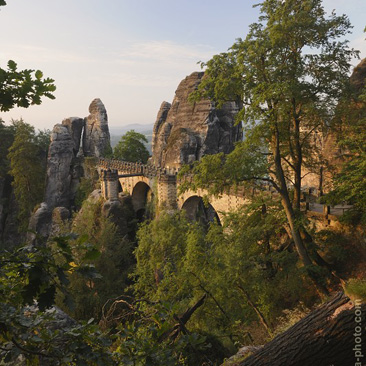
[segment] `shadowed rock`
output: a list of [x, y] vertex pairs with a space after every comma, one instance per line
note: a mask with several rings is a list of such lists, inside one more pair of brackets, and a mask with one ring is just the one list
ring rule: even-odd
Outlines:
[[62, 121], [62, 125], [66, 126], [67, 127], [70, 134], [74, 143], [74, 148], [73, 148], [75, 157], [79, 151], [81, 142], [81, 138], [84, 125], [84, 120], [83, 118], [73, 117], [69, 117], [71, 118], [67, 118]]

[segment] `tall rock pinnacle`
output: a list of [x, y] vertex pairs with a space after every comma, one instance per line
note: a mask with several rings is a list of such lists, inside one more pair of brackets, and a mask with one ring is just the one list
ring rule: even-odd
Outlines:
[[84, 119], [85, 121], [83, 137], [83, 148], [84, 156], [92, 156], [99, 157], [104, 156], [107, 152], [111, 151], [110, 138], [107, 113], [103, 103], [99, 98], [95, 98], [92, 102], [89, 107], [90, 115]]

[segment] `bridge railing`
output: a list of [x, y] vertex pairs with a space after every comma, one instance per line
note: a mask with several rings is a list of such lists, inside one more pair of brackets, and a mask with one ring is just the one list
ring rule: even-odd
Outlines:
[[[176, 176], [180, 170], [176, 168], [161, 167], [148, 164], [137, 163], [113, 159], [99, 158], [98, 163], [98, 167], [105, 169], [117, 170], [125, 172], [129, 174], [140, 174], [146, 177], [160, 177], [164, 176], [169, 177]], [[341, 216], [344, 212], [353, 206], [347, 205], [339, 205], [332, 207], [323, 204], [304, 202], [303, 201], [302, 210], [306, 212], [311, 212], [320, 216], [324, 216], [328, 217], [329, 215], [336, 216]], [[246, 190], [243, 186], [238, 186], [236, 187], [231, 187], [224, 190], [223, 193], [239, 197], [243, 197], [249, 193]], [[263, 185], [262, 188], [270, 194], [277, 194], [269, 185]], [[193, 177], [188, 173], [184, 178], [185, 180], [192, 181]], [[255, 195], [255, 188], [251, 194]]]
[[178, 169], [172, 168], [165, 168], [159, 167], [152, 165], [139, 163], [129, 162], [121, 160], [101, 158], [99, 158], [98, 163], [98, 167], [106, 169], [113, 169], [126, 172], [129, 174], [140, 174], [147, 177], [156, 176], [160, 176], [164, 175], [169, 176], [175, 175], [178, 173]]

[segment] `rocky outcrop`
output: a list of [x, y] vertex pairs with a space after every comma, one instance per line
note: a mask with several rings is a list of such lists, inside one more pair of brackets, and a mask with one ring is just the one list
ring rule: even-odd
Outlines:
[[38, 238], [43, 238], [47, 237], [51, 229], [52, 221], [52, 216], [48, 206], [44, 201], [37, 210], [32, 215], [29, 222], [27, 236], [27, 242], [30, 243], [35, 244]]
[[[316, 193], [320, 195], [327, 193], [333, 188], [333, 179], [334, 175], [340, 172], [346, 159], [347, 154], [345, 150], [340, 148], [337, 141], [340, 134], [344, 134], [347, 129], [348, 120], [345, 125], [339, 124], [339, 121], [333, 125], [331, 129], [325, 130], [315, 130], [309, 137], [311, 146], [314, 146], [314, 152], [311, 158], [313, 167], [311, 171], [304, 167], [302, 173], [303, 176], [302, 183], [303, 188], [309, 188]], [[362, 91], [365, 85], [366, 77], [366, 57], [355, 67], [350, 78], [350, 85], [353, 96], [357, 97]], [[351, 98], [343, 102], [348, 103], [352, 106], [349, 111], [353, 110], [351, 114], [347, 115], [347, 118], [359, 118], [362, 106], [354, 102]]]
[[45, 200], [50, 209], [59, 206], [69, 206], [70, 202], [70, 186], [72, 178], [71, 173], [71, 164], [74, 157], [74, 142], [67, 126], [60, 124], [54, 126], [51, 136], [47, 165], [47, 178]]
[[355, 68], [350, 78], [350, 82], [353, 89], [357, 92], [361, 91], [364, 86], [365, 86], [366, 74], [366, 58], [364, 58]]
[[153, 154], [152, 161], [154, 165], [166, 167], [179, 167], [183, 164], [192, 162], [199, 159], [204, 155], [209, 154], [213, 154], [221, 152], [228, 153], [233, 149], [234, 143], [242, 138], [241, 128], [235, 125], [235, 117], [238, 111], [238, 106], [233, 102], [225, 103], [221, 109], [217, 109], [209, 100], [202, 100], [192, 104], [188, 99], [189, 95], [195, 90], [201, 81], [204, 74], [203, 72], [194, 72], [180, 83], [174, 97], [173, 103], [163, 102], [157, 116], [153, 131], [152, 150]]
[[106, 110], [103, 104], [100, 99], [96, 98], [92, 102], [89, 107], [90, 115], [85, 119], [85, 123], [83, 135], [83, 151], [85, 156], [90, 156], [101, 157], [111, 150], [110, 143], [110, 137], [108, 125], [108, 119]]
[[67, 127], [73, 141], [74, 145], [73, 149], [74, 155], [78, 154], [80, 148], [81, 142], [81, 138], [84, 125], [84, 119], [82, 118], [75, 117], [72, 117], [65, 119], [62, 121], [62, 125]]
[[[84, 175], [83, 156], [88, 157], [101, 157], [106, 152], [111, 150], [107, 114], [104, 106], [100, 99], [94, 99], [90, 105], [89, 110], [90, 114], [87, 118], [71, 117], [63, 120], [61, 124], [56, 124], [52, 131], [47, 163], [47, 176], [45, 197], [44, 201], [36, 212], [32, 215], [29, 226], [29, 229], [37, 232], [41, 236], [46, 237], [52, 232], [57, 232], [57, 225], [69, 217], [80, 180]], [[28, 242], [35, 244], [37, 240], [34, 235], [28, 235]]]

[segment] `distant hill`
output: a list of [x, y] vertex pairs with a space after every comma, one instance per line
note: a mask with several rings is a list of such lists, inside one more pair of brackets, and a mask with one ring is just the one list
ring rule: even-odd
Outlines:
[[109, 126], [109, 129], [111, 137], [111, 144], [113, 149], [116, 146], [120, 139], [126, 132], [130, 130], [134, 130], [146, 136], [148, 143], [146, 146], [151, 155], [151, 143], [152, 137], [153, 123], [150, 124], [131, 124], [123, 126]]

